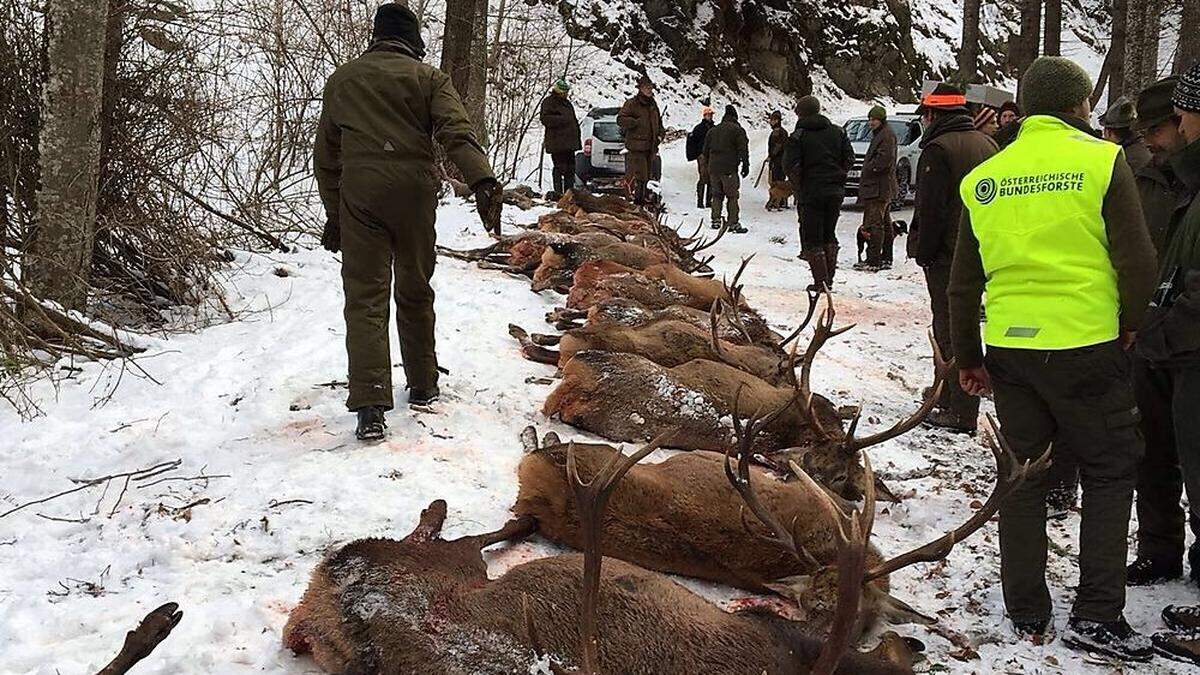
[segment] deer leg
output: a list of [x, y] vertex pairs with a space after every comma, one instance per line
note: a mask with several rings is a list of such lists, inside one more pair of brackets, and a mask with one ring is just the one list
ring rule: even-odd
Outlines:
[[431, 541], [439, 537], [447, 514], [447, 503], [440, 499], [433, 502], [421, 512], [418, 524], [414, 530], [403, 540], [407, 542], [414, 542]]
[[496, 255], [500, 246], [500, 242], [483, 248], [470, 250], [457, 250], [439, 246], [436, 247], [436, 252], [441, 255], [461, 260], [472, 262], [476, 262], [489, 259]]
[[532, 516], [526, 515], [509, 521], [501, 528], [495, 531], [464, 538], [476, 542], [481, 550], [489, 546], [502, 542], [523, 539], [535, 533], [538, 528], [537, 520]]
[[514, 324], [509, 324], [509, 334], [516, 339], [520, 344], [524, 357], [529, 360], [540, 363], [558, 366], [561, 352], [536, 345], [530, 337], [527, 331]]
[[559, 344], [563, 336], [559, 335], [545, 334], [534, 333], [530, 335], [530, 339], [535, 345], [544, 346], [554, 346]]
[[147, 614], [135, 629], [127, 633], [121, 652], [108, 664], [97, 675], [124, 675], [136, 664], [148, 656], [172, 631], [182, 618], [183, 614], [179, 611], [177, 603], [166, 603]]

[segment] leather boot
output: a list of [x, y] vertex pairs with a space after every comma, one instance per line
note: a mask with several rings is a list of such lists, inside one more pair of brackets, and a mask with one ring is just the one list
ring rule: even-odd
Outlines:
[[829, 287], [832, 288], [833, 283], [837, 268], [837, 263], [839, 248], [838, 244], [835, 242], [824, 245], [824, 254], [827, 272], [826, 280]]
[[813, 279], [813, 283], [808, 286], [808, 290], [813, 291], [823, 291], [827, 289], [830, 281], [826, 258], [823, 251], [819, 250], [815, 252], [803, 253], [800, 256], [808, 262]]

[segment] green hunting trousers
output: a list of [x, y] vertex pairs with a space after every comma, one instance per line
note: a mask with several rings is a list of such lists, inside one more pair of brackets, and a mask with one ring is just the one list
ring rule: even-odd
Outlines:
[[389, 345], [389, 324], [390, 302], [394, 297], [400, 348], [408, 387], [427, 390], [437, 385], [438, 373], [435, 346], [434, 292], [430, 284], [436, 261], [436, 200], [432, 194], [395, 194], [388, 200], [371, 199], [379, 212], [371, 213], [346, 203], [344, 187], [341, 211], [342, 275], [345, 298], [346, 345], [349, 365], [349, 394], [346, 405], [352, 411], [367, 406], [393, 407], [392, 366]]
[[[1143, 440], [1138, 428], [1139, 414], [1132, 388], [1129, 356], [1115, 341], [1088, 347], [1058, 351], [988, 348], [986, 364], [993, 386], [996, 410], [1006, 436], [1019, 460], [1036, 458], [1053, 442], [1052, 461], [1068, 452], [1078, 464], [1083, 491], [1080, 529], [1079, 580], [1072, 615], [1086, 620], [1111, 621], [1121, 616], [1125, 603], [1127, 539], [1137, 467], [1143, 452]], [[1045, 577], [1047, 559], [1046, 498], [1049, 476], [1044, 473], [1017, 487], [1000, 509], [1001, 576], [1006, 609], [1014, 622], [1050, 619], [1053, 608]]]

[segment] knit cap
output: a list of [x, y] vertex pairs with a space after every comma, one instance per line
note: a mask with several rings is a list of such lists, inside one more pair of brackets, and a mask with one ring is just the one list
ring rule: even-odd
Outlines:
[[726, 104], [724, 111], [724, 116], [731, 119], [737, 119], [738, 115], [737, 111], [734, 105], [730, 104]]
[[374, 18], [372, 36], [374, 40], [398, 40], [407, 44], [422, 58], [425, 53], [425, 45], [421, 36], [419, 21], [413, 11], [406, 6], [391, 3], [387, 3], [380, 6], [377, 10]]
[[995, 109], [990, 107], [984, 106], [973, 116], [973, 125], [976, 130], [981, 130], [990, 122], [997, 120], [997, 114]]
[[875, 119], [881, 121], [886, 121], [887, 117], [886, 109], [882, 106], [876, 105], [869, 110], [868, 119]]
[[554, 90], [564, 94], [570, 92], [570, 86], [568, 82], [564, 78], [560, 78], [554, 83], [553, 88]]
[[1200, 113], [1200, 62], [1182, 76], [1176, 86], [1172, 99], [1174, 106], [1184, 111], [1195, 113]]
[[1020, 82], [1020, 102], [1027, 115], [1033, 115], [1064, 112], [1078, 105], [1089, 98], [1093, 89], [1091, 78], [1083, 68], [1069, 59], [1062, 57], [1044, 57], [1037, 58], [1027, 69]]

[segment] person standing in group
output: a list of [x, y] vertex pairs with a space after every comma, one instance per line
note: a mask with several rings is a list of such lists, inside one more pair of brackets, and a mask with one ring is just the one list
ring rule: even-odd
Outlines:
[[[1182, 576], [1185, 541], [1185, 519], [1181, 499], [1184, 487], [1174, 430], [1172, 369], [1161, 367], [1141, 355], [1141, 349], [1135, 349], [1133, 363], [1134, 390], [1141, 414], [1140, 426], [1145, 442], [1145, 453], [1138, 468], [1135, 502], [1138, 522], [1136, 559], [1127, 567], [1127, 584], [1132, 586], [1153, 585]], [[1156, 249], [1162, 256], [1175, 212], [1188, 204], [1189, 191], [1176, 174], [1170, 160], [1187, 145], [1171, 100], [1178, 78], [1172, 76], [1147, 87], [1137, 98], [1135, 131], [1142, 133], [1152, 159], [1135, 174], [1145, 220]], [[1200, 582], [1200, 548], [1193, 546], [1192, 578]], [[1191, 525], [1194, 531], [1200, 530], [1200, 519], [1193, 519]], [[1200, 494], [1194, 494], [1188, 501], [1200, 500]]]
[[799, 99], [796, 108], [798, 119], [795, 130], [788, 142], [784, 162], [795, 196], [800, 222], [801, 258], [809, 264], [813, 280], [809, 290], [831, 289], [835, 277], [839, 247], [835, 231], [844, 197], [846, 178], [854, 163], [854, 151], [844, 130], [822, 115], [820, 103], [816, 97], [809, 95]]
[[[738, 121], [738, 115], [734, 105], [727, 105], [721, 122], [708, 133], [704, 147], [703, 156], [708, 166], [712, 199], [712, 227], [719, 228], [725, 225], [730, 233], [744, 233], [748, 230], [740, 222], [739, 193], [740, 188], [739, 169], [742, 178], [749, 175], [749, 155], [747, 134]], [[727, 221], [722, 218], [722, 206], [727, 202]]]
[[460, 98], [445, 73], [422, 62], [425, 51], [416, 16], [407, 7], [390, 3], [381, 5], [375, 15], [372, 44], [363, 55], [337, 68], [325, 85], [314, 149], [315, 176], [327, 220], [321, 244], [332, 252], [341, 251], [349, 377], [348, 410], [358, 413], [357, 437], [363, 440], [379, 440], [385, 433], [384, 413], [393, 407], [388, 328], [393, 279], [399, 336], [410, 405], [428, 405], [438, 399], [438, 366], [435, 347], [434, 293], [430, 283], [435, 264], [435, 225], [439, 183], [434, 167], [434, 139], [439, 143], [473, 191], [486, 229], [499, 236], [502, 194]]
[[[951, 268], [963, 205], [958, 190], [962, 178], [982, 162], [997, 153], [996, 143], [975, 129], [962, 91], [948, 84], [940, 84], [925, 97], [919, 108], [925, 130], [919, 145], [922, 149], [917, 168], [917, 190], [914, 203], [914, 214], [907, 245], [909, 254], [923, 270], [930, 301], [933, 334], [941, 350], [948, 358], [956, 355], [951, 338], [948, 292]], [[953, 374], [943, 386], [937, 407], [926, 420], [927, 425], [964, 433], [975, 433], [980, 401], [961, 390]]]
[[784, 157], [789, 135], [782, 125], [782, 112], [773, 110], [768, 117], [771, 132], [768, 138], [768, 154], [767, 163], [769, 194], [766, 210], [771, 211], [787, 210], [789, 194], [786, 171], [784, 165]]
[[626, 179], [629, 183], [634, 202], [639, 205], [647, 204], [647, 184], [651, 179], [651, 169], [664, 135], [663, 119], [654, 95], [654, 85], [648, 76], [642, 75], [637, 83], [638, 93], [626, 101], [618, 113], [617, 121], [625, 136], [626, 162]]
[[973, 122], [974, 128], [989, 137], [995, 137], [999, 128], [998, 117], [995, 109], [988, 106], [983, 106], [973, 115]]
[[1134, 102], [1122, 96], [1108, 108], [1099, 118], [1104, 140], [1115, 143], [1123, 148], [1126, 160], [1135, 174], [1151, 162], [1151, 154], [1134, 126], [1137, 116]]
[[545, 151], [552, 157], [552, 195], [547, 197], [555, 201], [574, 186], [575, 178], [575, 153], [582, 148], [580, 127], [575, 110], [568, 97], [570, 87], [565, 79], [560, 78], [554, 84], [550, 92], [543, 100], [540, 111], [540, 120], [545, 130], [544, 141]]
[[1004, 148], [1015, 139], [1019, 131], [1022, 114], [1020, 108], [1015, 101], [1007, 101], [1000, 106], [998, 114], [998, 122], [999, 126], [993, 138], [1000, 148]]
[[[1026, 116], [1017, 139], [1003, 151], [980, 164], [961, 181], [960, 194], [966, 208], [954, 258], [950, 293], [953, 344], [962, 388], [975, 396], [992, 390], [1003, 433], [1019, 460], [1029, 460], [1046, 452], [1074, 454], [1083, 484], [1078, 587], [1064, 641], [1070, 647], [1133, 661], [1148, 661], [1154, 653], [1149, 640], [1132, 629], [1124, 619], [1127, 539], [1136, 468], [1142, 450], [1128, 354], [1155, 286], [1155, 252], [1145, 225], [1134, 179], [1119, 147], [1092, 137], [1087, 122], [1092, 84], [1087, 72], [1066, 58], [1041, 57], [1028, 68], [1019, 85]], [[1051, 629], [1053, 607], [1045, 576], [1047, 557], [1046, 508], [1047, 475], [1030, 477], [1007, 497], [1000, 510], [1001, 580], [1006, 609], [1018, 635], [1040, 642]], [[986, 289], [985, 356], [979, 329], [980, 298]]]
[[702, 119], [688, 135], [685, 148], [687, 161], [697, 161], [698, 179], [696, 188], [697, 192], [697, 208], [707, 208], [711, 206], [711, 196], [709, 192], [710, 178], [707, 161], [703, 153], [706, 137], [715, 125], [713, 120], [714, 114], [712, 108], [706, 105], [702, 109]]
[[897, 162], [897, 138], [887, 122], [887, 111], [881, 106], [875, 106], [868, 112], [868, 123], [872, 130], [872, 137], [863, 161], [858, 196], [864, 211], [862, 226], [868, 237], [868, 249], [866, 262], [854, 264], [856, 270], [874, 272], [891, 268], [893, 260], [894, 228], [890, 215], [892, 202], [895, 198], [897, 190], [896, 168]]
[[[1190, 519], [1193, 533], [1200, 529], [1200, 503], [1192, 497], [1200, 494], [1200, 394], [1200, 63], [1179, 78], [1172, 97], [1180, 131], [1186, 144], [1171, 157], [1172, 168], [1184, 187], [1184, 196], [1172, 214], [1160, 264], [1161, 283], [1137, 342], [1137, 353], [1168, 374], [1172, 383], [1171, 402], [1175, 439], [1189, 497]], [[1155, 642], [1161, 649], [1200, 665], [1200, 607], [1167, 606], [1162, 613], [1163, 622], [1180, 634], [1155, 635]], [[1200, 582], [1200, 546], [1193, 544], [1189, 557], [1193, 582]]]

